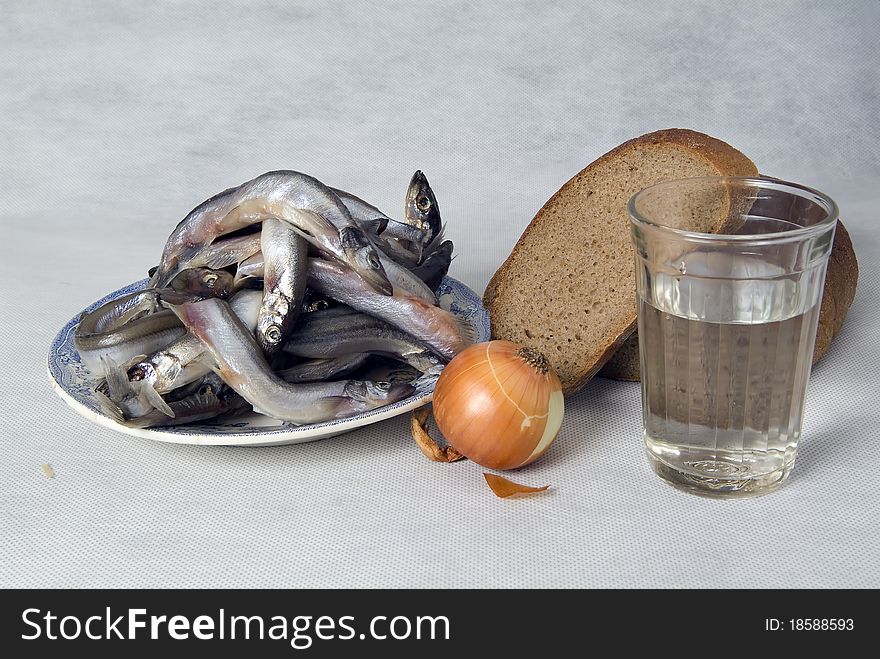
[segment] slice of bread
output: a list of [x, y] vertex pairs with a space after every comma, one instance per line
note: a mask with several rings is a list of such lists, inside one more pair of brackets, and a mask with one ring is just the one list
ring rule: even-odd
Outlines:
[[[854, 299], [858, 280], [858, 264], [852, 243], [843, 223], [839, 221], [836, 228], [835, 237], [829, 258], [818, 323], [816, 341], [812, 360], [815, 364], [827, 351], [831, 343], [842, 327], [848, 311]], [[621, 380], [636, 381], [640, 380], [640, 361], [638, 339], [638, 335], [635, 331], [597, 374], [601, 376]]]
[[[567, 394], [579, 389], [596, 373], [630, 335], [636, 326], [636, 300], [633, 256], [626, 205], [630, 197], [643, 188], [665, 180], [702, 176], [757, 176], [756, 166], [743, 154], [716, 138], [686, 129], [665, 129], [630, 140], [596, 160], [571, 179], [541, 208], [522, 235], [508, 258], [491, 279], [483, 298], [490, 312], [492, 337], [517, 342], [541, 350], [554, 367]], [[719, 230], [728, 212], [716, 203], [712, 217], [697, 213], [700, 223], [691, 228], [700, 231]]]

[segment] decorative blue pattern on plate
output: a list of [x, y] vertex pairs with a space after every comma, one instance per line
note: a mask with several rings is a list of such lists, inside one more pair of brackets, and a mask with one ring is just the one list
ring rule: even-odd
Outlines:
[[[336, 435], [417, 409], [431, 400], [436, 379], [415, 382], [416, 392], [404, 400], [352, 417], [303, 426], [297, 426], [253, 413], [249, 413], [220, 422], [207, 421], [183, 426], [149, 429], [128, 428], [117, 423], [103, 413], [94, 395], [93, 389], [94, 377], [82, 363], [73, 342], [74, 335], [79, 319], [79, 314], [65, 325], [53, 341], [48, 359], [48, 370], [54, 388], [66, 403], [83, 416], [104, 426], [125, 433], [154, 440], [189, 444], [260, 445], [290, 444], [311, 441]], [[473, 325], [477, 342], [488, 341], [490, 336], [489, 316], [478, 295], [457, 280], [445, 277], [438, 291], [439, 305]], [[116, 291], [95, 302], [83, 311], [90, 311], [107, 302], [145, 287], [148, 280], [144, 279]]]

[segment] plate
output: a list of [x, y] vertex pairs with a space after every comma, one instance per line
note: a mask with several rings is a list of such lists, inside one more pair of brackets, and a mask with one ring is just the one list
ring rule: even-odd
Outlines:
[[[212, 423], [208, 421], [174, 427], [141, 429], [125, 427], [103, 413], [94, 395], [94, 377], [82, 363], [72, 340], [81, 315], [79, 313], [62, 328], [53, 341], [48, 359], [48, 370], [54, 389], [69, 406], [86, 418], [108, 428], [131, 435], [159, 441], [185, 444], [263, 446], [302, 443], [333, 436], [400, 415], [420, 407], [432, 400], [434, 381], [419, 384], [414, 394], [403, 400], [351, 417], [314, 424], [298, 426], [253, 413], [249, 413]], [[437, 291], [440, 306], [473, 325], [477, 342], [488, 341], [490, 335], [489, 316], [478, 295], [459, 281], [446, 276]], [[146, 287], [148, 279], [144, 279], [116, 291], [95, 302], [83, 311], [90, 311], [105, 303]]]

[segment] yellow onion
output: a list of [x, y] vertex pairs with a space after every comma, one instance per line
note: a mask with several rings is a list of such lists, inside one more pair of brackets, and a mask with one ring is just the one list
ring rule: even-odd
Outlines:
[[560, 381], [545, 357], [539, 352], [508, 341], [497, 340], [471, 346], [460, 353], [445, 367], [436, 384], [433, 400], [434, 416], [438, 427], [450, 445], [471, 460], [483, 466], [500, 470], [518, 468], [535, 460], [547, 450], [559, 432], [564, 412], [564, 403]]

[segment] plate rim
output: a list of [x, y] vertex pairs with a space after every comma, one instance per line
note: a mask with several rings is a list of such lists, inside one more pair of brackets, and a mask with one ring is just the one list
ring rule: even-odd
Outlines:
[[[70, 340], [69, 335], [78, 323], [81, 313], [95, 308], [121, 295], [123, 291], [141, 288], [149, 279], [143, 279], [123, 286], [88, 305], [62, 326], [52, 340], [46, 362], [46, 371], [54, 391], [68, 406], [81, 416], [104, 428], [132, 436], [167, 443], [194, 445], [267, 446], [273, 445], [304, 443], [334, 436], [401, 415], [430, 403], [432, 399], [434, 384], [430, 384], [430, 389], [418, 397], [396, 402], [353, 417], [300, 426], [267, 426], [265, 431], [253, 431], [246, 433], [229, 432], [217, 433], [168, 431], [162, 428], [129, 428], [92, 409], [71, 395], [53, 371], [53, 358], [58, 355], [60, 347]], [[488, 312], [478, 294], [462, 282], [446, 275], [442, 283], [451, 287], [473, 303], [477, 314], [488, 321]]]

